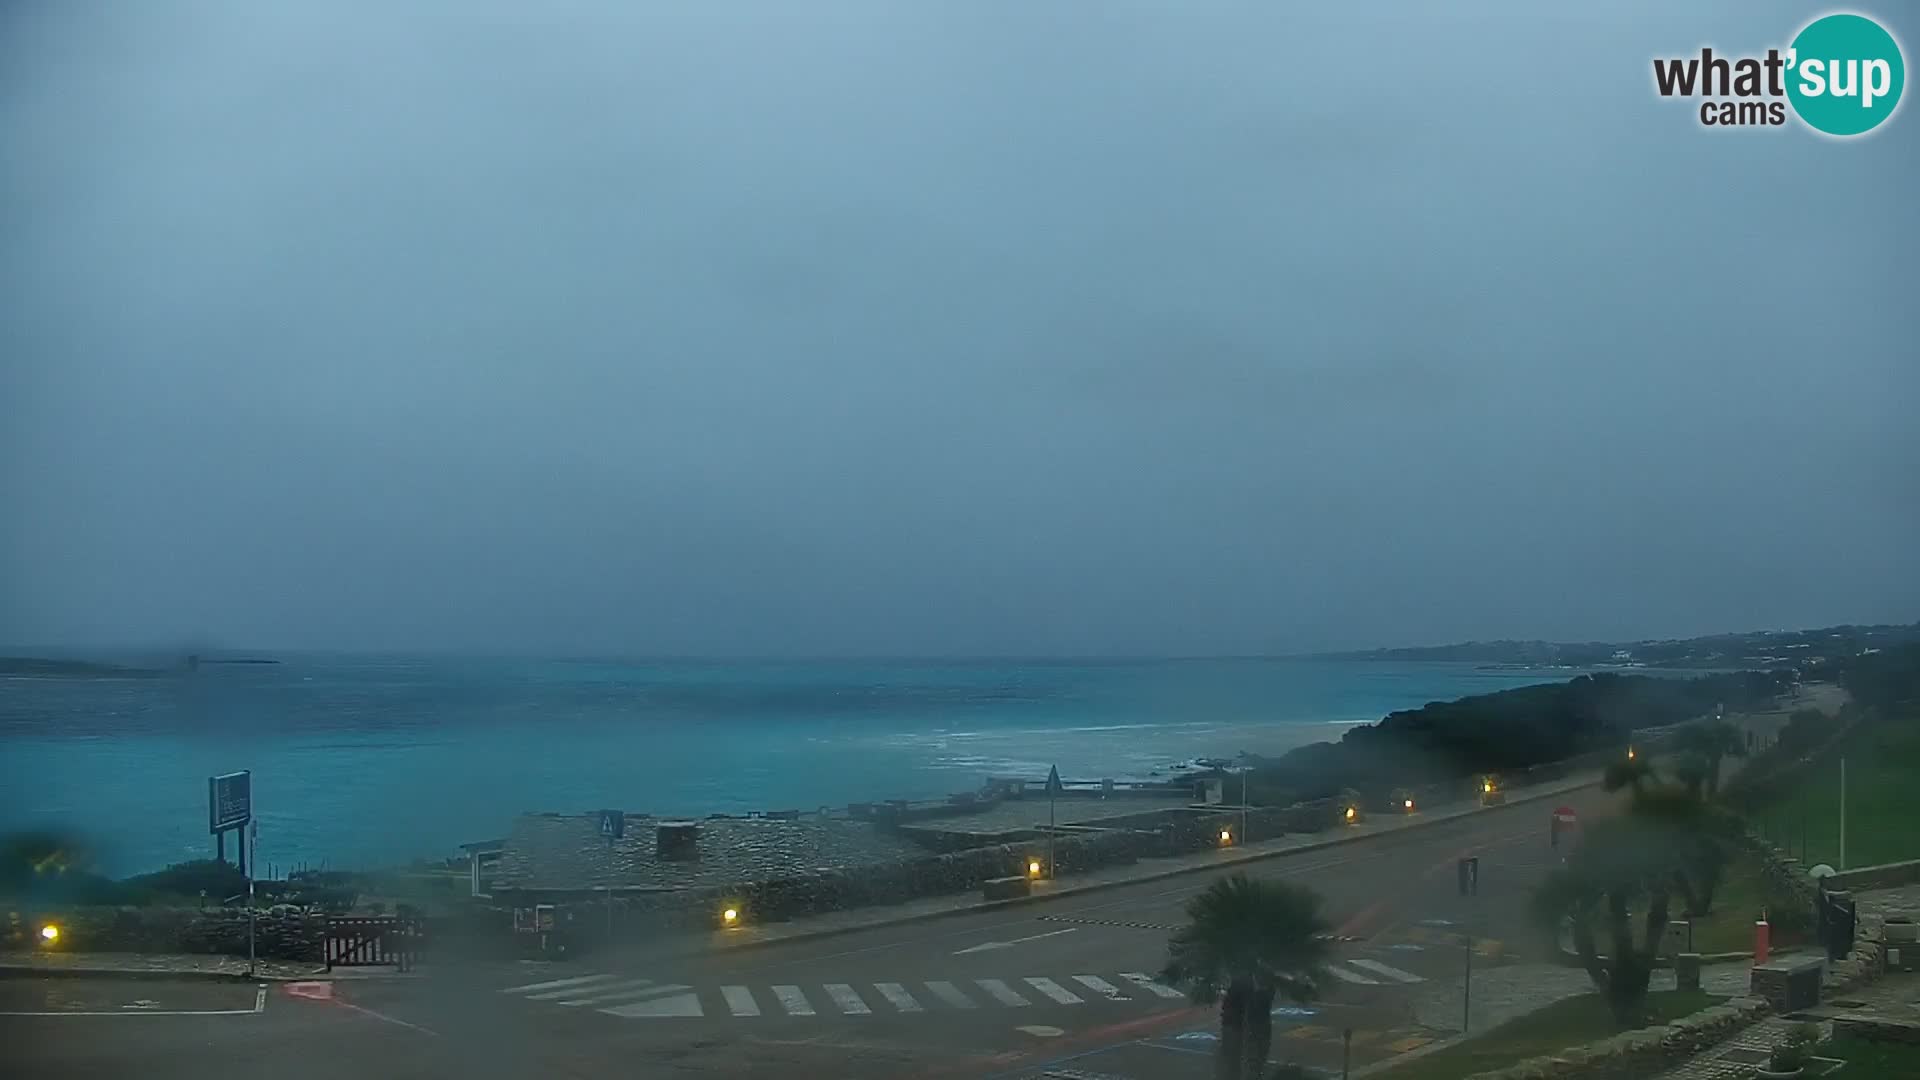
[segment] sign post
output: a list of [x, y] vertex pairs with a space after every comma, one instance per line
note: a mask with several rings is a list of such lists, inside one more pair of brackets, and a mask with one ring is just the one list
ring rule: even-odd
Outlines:
[[1555, 848], [1559, 848], [1560, 838], [1563, 832], [1571, 832], [1578, 824], [1577, 812], [1571, 807], [1563, 805], [1554, 810], [1551, 818], [1550, 831], [1550, 845]]
[[1052, 880], [1056, 875], [1055, 853], [1056, 849], [1056, 820], [1055, 801], [1063, 786], [1056, 765], [1050, 767], [1047, 783], [1047, 792], [1049, 799], [1048, 868], [1047, 879]]
[[614, 851], [616, 844], [624, 835], [624, 810], [600, 810], [599, 815], [599, 833], [607, 839], [609, 848], [608, 877], [606, 904], [606, 940], [611, 947], [613, 935], [613, 884], [616, 873], [614, 862]]
[[247, 860], [245, 828], [252, 819], [250, 771], [242, 771], [210, 777], [208, 781], [209, 805], [209, 832], [216, 837], [216, 859], [225, 862], [225, 832], [238, 830], [242, 833], [236, 840], [236, 856], [241, 870], [245, 871]]
[[1477, 896], [1479, 860], [1478, 856], [1460, 857], [1457, 864], [1458, 891], [1461, 896]]

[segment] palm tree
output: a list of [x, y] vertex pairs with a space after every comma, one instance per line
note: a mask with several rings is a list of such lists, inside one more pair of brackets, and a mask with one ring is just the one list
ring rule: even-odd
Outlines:
[[[1673, 767], [1678, 783], [1663, 782], [1644, 757], [1609, 764], [1602, 781], [1604, 790], [1629, 792], [1629, 814], [1644, 821], [1651, 842], [1658, 842], [1680, 860], [1680, 869], [1671, 886], [1684, 899], [1687, 915], [1708, 915], [1715, 894], [1744, 827], [1739, 817], [1713, 801], [1703, 788], [1710, 786], [1710, 769], [1698, 753], [1689, 753]], [[1732, 731], [1732, 725], [1720, 725]]]
[[1321, 898], [1310, 889], [1276, 880], [1256, 880], [1240, 872], [1212, 884], [1187, 904], [1188, 924], [1171, 936], [1164, 980], [1185, 988], [1196, 1003], [1220, 1002], [1221, 1032], [1215, 1063], [1215, 1080], [1257, 1080], [1264, 1071], [1272, 1041], [1271, 1009], [1277, 996], [1301, 1003], [1315, 999], [1324, 980], [1330, 925], [1321, 915]]
[[1713, 720], [1681, 727], [1675, 734], [1675, 747], [1683, 753], [1698, 758], [1705, 766], [1705, 795], [1710, 799], [1716, 796], [1719, 788], [1723, 759], [1727, 756], [1745, 756], [1744, 734], [1736, 726], [1723, 720]]
[[[1631, 814], [1602, 820], [1588, 829], [1566, 865], [1552, 872], [1532, 896], [1533, 913], [1541, 928], [1556, 936], [1561, 926], [1568, 926], [1579, 959], [1623, 1030], [1642, 1021], [1653, 964], [1667, 923], [1671, 894], [1679, 887], [1682, 861], [1655, 820]], [[1610, 951], [1604, 956], [1599, 954], [1594, 920], [1601, 915]], [[1632, 924], [1632, 908], [1644, 905], [1644, 931], [1637, 941]]]

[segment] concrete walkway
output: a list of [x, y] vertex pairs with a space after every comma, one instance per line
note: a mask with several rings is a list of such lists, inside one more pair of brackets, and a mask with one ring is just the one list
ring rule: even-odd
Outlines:
[[261, 960], [250, 977], [246, 958], [211, 954], [163, 954], [104, 952], [66, 952], [36, 950], [0, 952], [0, 977], [11, 976], [189, 977], [278, 981], [306, 979], [326, 974], [322, 964]]

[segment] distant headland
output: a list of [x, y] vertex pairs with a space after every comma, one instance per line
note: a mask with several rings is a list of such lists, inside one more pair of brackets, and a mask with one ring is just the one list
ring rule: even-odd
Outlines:
[[1504, 640], [1313, 654], [1312, 659], [1334, 660], [1466, 662], [1502, 667], [1559, 668], [1634, 667], [1704, 669], [1762, 669], [1804, 666], [1920, 642], [1920, 621], [1912, 624], [1842, 625], [1811, 629], [1730, 633], [1680, 639], [1574, 643]]
[[173, 675], [208, 665], [271, 665], [280, 663], [278, 659], [255, 657], [222, 657], [210, 658], [192, 654], [169, 666], [140, 666], [80, 659], [19, 656], [0, 656], [0, 677], [31, 678], [152, 678]]

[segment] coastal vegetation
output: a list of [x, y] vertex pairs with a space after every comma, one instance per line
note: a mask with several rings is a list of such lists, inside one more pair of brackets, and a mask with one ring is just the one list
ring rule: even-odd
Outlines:
[[1172, 935], [1163, 979], [1186, 990], [1197, 1004], [1219, 1003], [1221, 1032], [1216, 1048], [1215, 1080], [1263, 1080], [1272, 1043], [1272, 1010], [1278, 997], [1300, 1004], [1317, 998], [1331, 949], [1327, 936], [1332, 928], [1321, 913], [1322, 898], [1310, 889], [1279, 880], [1253, 879], [1240, 872], [1216, 882], [1188, 902], [1187, 924]]
[[1680, 678], [1603, 673], [1580, 676], [1566, 682], [1523, 687], [1395, 712], [1375, 724], [1350, 729], [1339, 742], [1309, 745], [1256, 765], [1248, 782], [1252, 801], [1270, 805], [1330, 796], [1349, 786], [1372, 796], [1397, 786], [1463, 780], [1487, 772], [1514, 772], [1587, 754], [1625, 748], [1635, 730], [1678, 724], [1724, 708], [1729, 711], [1766, 706], [1794, 683], [1791, 672], [1742, 672]]

